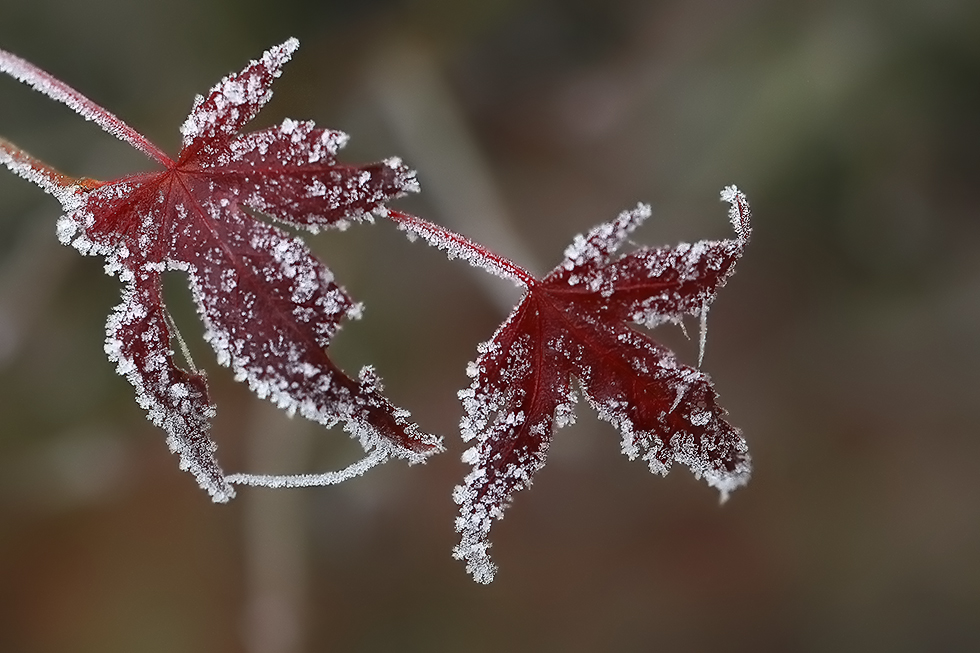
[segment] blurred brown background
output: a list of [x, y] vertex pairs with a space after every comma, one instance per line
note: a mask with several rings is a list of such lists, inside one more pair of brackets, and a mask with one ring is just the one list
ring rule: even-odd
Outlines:
[[[517, 296], [507, 287], [379, 223], [308, 239], [367, 312], [343, 331], [332, 350], [349, 372], [374, 363], [395, 402], [410, 409], [425, 429], [445, 435], [449, 452], [418, 469], [395, 462], [339, 487], [278, 493], [244, 489], [230, 505], [214, 506], [172, 457], [102, 353], [104, 319], [118, 299], [119, 282], [54, 239], [57, 202], [4, 170], [0, 185], [0, 650], [16, 652], [585, 651], [951, 651], [980, 649], [980, 425], [976, 405], [980, 388], [980, 4], [969, 0], [779, 2], [775, 0], [660, 2], [617, 0], [163, 2], [0, 0], [0, 44], [62, 78], [174, 153], [192, 97], [291, 35], [303, 43], [257, 125], [304, 117], [351, 133], [347, 161], [399, 156], [418, 169], [424, 193], [396, 204], [481, 239], [542, 273], [556, 263], [573, 236], [644, 200], [656, 215], [635, 238], [648, 245], [729, 235], [719, 190], [736, 182], [755, 209], [755, 240], [711, 312], [705, 367], [755, 456], [755, 478], [720, 509], [715, 493], [680, 468], [663, 480], [619, 454], [618, 435], [581, 408], [579, 424], [557, 434], [548, 465], [493, 531], [499, 577], [489, 588], [475, 585], [449, 553], [456, 539], [451, 489], [465, 473], [457, 430], [465, 366]], [[279, 416], [214, 365], [179, 278], [170, 289], [175, 315], [212, 384], [220, 458], [227, 472], [337, 469], [356, 455], [345, 436]], [[146, 159], [66, 109], [9, 79], [0, 79], [0, 134], [71, 174], [105, 179], [150, 165]], [[656, 335], [694, 363], [698, 344], [665, 327]]]

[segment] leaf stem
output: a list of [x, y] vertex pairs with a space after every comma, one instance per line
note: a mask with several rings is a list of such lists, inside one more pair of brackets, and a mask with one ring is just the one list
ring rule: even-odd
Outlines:
[[17, 174], [35, 183], [49, 193], [59, 198], [66, 193], [78, 188], [93, 188], [99, 183], [89, 179], [78, 179], [65, 174], [30, 154], [18, 146], [0, 136], [0, 162]]
[[95, 122], [105, 131], [128, 143], [148, 156], [167, 167], [173, 167], [174, 163], [167, 155], [154, 144], [119, 118], [52, 75], [16, 55], [0, 49], [0, 72], [6, 73], [52, 99], [65, 104], [86, 119]]
[[338, 484], [348, 479], [363, 475], [366, 471], [388, 460], [388, 451], [384, 449], [376, 449], [364, 458], [339, 471], [307, 474], [279, 475], [240, 473], [226, 475], [225, 480], [229, 483], [235, 485], [247, 485], [255, 487], [285, 488], [317, 487]]
[[473, 265], [484, 268], [497, 275], [511, 280], [531, 290], [539, 281], [530, 272], [512, 261], [457, 233], [416, 216], [387, 208], [387, 216], [404, 228], [420, 236], [432, 245], [447, 251], [451, 258], [459, 257], [465, 259]]

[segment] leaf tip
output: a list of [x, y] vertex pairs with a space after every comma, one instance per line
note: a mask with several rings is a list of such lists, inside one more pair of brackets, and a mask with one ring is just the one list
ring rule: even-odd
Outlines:
[[729, 218], [740, 240], [744, 242], [747, 241], [751, 233], [751, 211], [746, 196], [734, 184], [726, 187], [720, 192], [720, 200], [730, 204]]

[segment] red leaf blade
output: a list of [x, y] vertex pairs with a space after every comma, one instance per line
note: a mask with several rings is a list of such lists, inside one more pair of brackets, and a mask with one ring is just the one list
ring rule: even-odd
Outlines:
[[323, 227], [346, 227], [351, 220], [359, 220], [380, 209], [385, 201], [418, 189], [415, 173], [395, 158], [374, 164], [355, 166], [337, 163], [336, 153], [347, 142], [347, 135], [341, 132], [314, 128], [314, 123], [285, 120], [281, 126], [244, 135], [231, 143], [228, 155], [217, 162], [213, 173], [221, 175], [238, 190], [241, 203], [284, 222], [315, 231]]

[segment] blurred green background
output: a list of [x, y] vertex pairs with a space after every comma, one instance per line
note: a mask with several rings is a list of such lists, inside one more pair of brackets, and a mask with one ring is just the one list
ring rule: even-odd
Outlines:
[[[680, 467], [664, 480], [619, 454], [618, 434], [580, 407], [580, 423], [557, 434], [547, 467], [493, 530], [498, 579], [489, 587], [475, 585], [449, 553], [456, 540], [451, 489], [465, 474], [457, 430], [465, 367], [517, 297], [507, 286], [406, 238], [385, 222], [308, 239], [367, 312], [342, 332], [331, 351], [350, 373], [372, 362], [395, 402], [410, 409], [425, 430], [445, 435], [449, 452], [416, 469], [395, 462], [339, 487], [278, 493], [246, 489], [229, 505], [213, 505], [172, 456], [102, 352], [105, 316], [118, 300], [119, 282], [54, 238], [57, 202], [4, 170], [0, 185], [0, 650], [16, 652], [585, 651], [951, 651], [980, 649], [980, 417], [980, 164], [980, 4], [970, 0], [491, 1], [117, 1], [0, 0], [0, 45], [60, 77], [174, 153], [192, 97], [291, 35], [303, 43], [256, 126], [301, 117], [351, 133], [350, 162], [399, 155], [418, 170], [423, 193], [395, 204], [474, 236], [540, 273], [556, 264], [573, 236], [645, 200], [656, 215], [634, 238], [644, 245], [729, 236], [719, 189], [736, 182], [755, 209], [755, 239], [712, 311], [704, 367], [749, 443], [757, 467], [752, 482], [719, 509], [716, 494]], [[212, 385], [220, 460], [227, 471], [302, 471], [338, 468], [357, 455], [344, 435], [281, 416], [232, 381], [202, 343], [186, 290], [176, 277], [168, 289], [175, 316]], [[144, 157], [28, 87], [0, 78], [0, 134], [72, 175], [109, 178], [151, 165]], [[667, 326], [655, 334], [693, 364], [698, 344]]]

